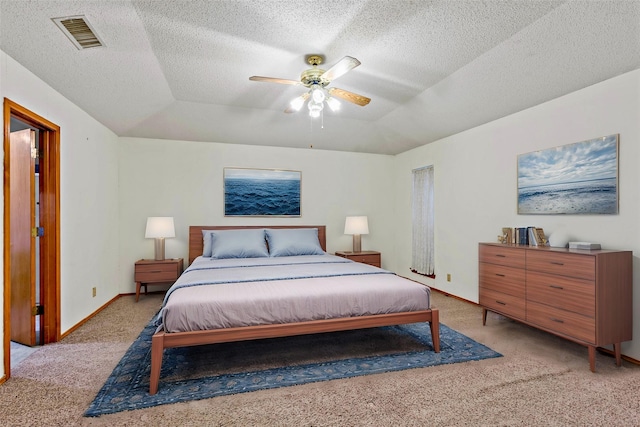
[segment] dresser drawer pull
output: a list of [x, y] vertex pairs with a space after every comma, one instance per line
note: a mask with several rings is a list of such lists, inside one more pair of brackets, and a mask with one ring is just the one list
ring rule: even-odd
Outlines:
[[502, 274], [496, 273], [496, 276], [503, 277], [505, 277], [505, 274]]
[[564, 264], [565, 263], [554, 261], [549, 262], [554, 265], [556, 265], [563, 266]]
[[551, 320], [558, 323], [563, 323], [565, 322], [561, 319], [554, 318], [550, 318], [550, 320]]
[[498, 303], [498, 304], [506, 306], [507, 304], [504, 302], [497, 300], [496, 299], [496, 303]]
[[564, 288], [564, 287], [556, 285], [549, 285], [549, 287], [556, 289], [563, 290]]
[[161, 270], [154, 270], [150, 271], [150, 273], [160, 273], [163, 271]]
[[497, 257], [506, 258], [506, 255], [498, 254], [494, 255]]

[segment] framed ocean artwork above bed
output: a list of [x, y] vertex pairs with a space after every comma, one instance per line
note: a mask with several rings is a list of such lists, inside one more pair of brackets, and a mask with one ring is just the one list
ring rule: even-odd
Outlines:
[[267, 169], [224, 168], [223, 176], [224, 188], [224, 216], [258, 216], [297, 217], [301, 216], [301, 171]]
[[607, 136], [553, 148], [519, 155], [518, 160], [518, 214], [617, 214], [619, 197], [618, 190], [618, 153], [619, 137], [617, 133]]

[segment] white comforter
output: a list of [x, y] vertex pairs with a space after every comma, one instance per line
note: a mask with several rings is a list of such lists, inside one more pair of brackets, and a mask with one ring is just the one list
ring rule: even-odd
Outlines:
[[162, 325], [167, 332], [180, 332], [265, 324], [288, 323], [312, 320], [423, 310], [430, 308], [429, 288], [384, 270], [331, 255], [217, 260], [200, 257], [189, 267], [167, 293], [161, 312]]

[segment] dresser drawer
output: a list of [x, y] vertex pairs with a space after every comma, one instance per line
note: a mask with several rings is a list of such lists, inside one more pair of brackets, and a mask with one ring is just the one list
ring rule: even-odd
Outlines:
[[514, 318], [525, 319], [525, 299], [483, 288], [480, 288], [479, 293], [479, 304], [487, 308]]
[[564, 276], [552, 275], [535, 272], [527, 272], [526, 277], [527, 290], [526, 290], [527, 300], [545, 304], [558, 308], [571, 311], [589, 317], [595, 317], [595, 282], [591, 281], [569, 278]]
[[554, 252], [550, 251], [544, 251], [528, 250], [526, 256], [527, 270], [536, 271], [590, 280], [595, 280], [595, 257], [587, 255]]
[[515, 268], [525, 268], [525, 251], [513, 247], [494, 245], [485, 245], [481, 244], [479, 247], [479, 262], [503, 265]]
[[528, 302], [526, 319], [529, 323], [534, 324], [555, 332], [584, 341], [590, 343], [595, 343], [595, 318], [584, 316], [575, 313], [535, 302]]
[[479, 273], [480, 287], [523, 298], [525, 297], [525, 270], [508, 267], [501, 265], [485, 263], [479, 263]]
[[136, 265], [135, 272], [135, 281], [144, 283], [148, 282], [175, 281], [179, 275], [179, 273], [176, 264], [162, 264], [148, 264], [146, 265], [142, 264]]

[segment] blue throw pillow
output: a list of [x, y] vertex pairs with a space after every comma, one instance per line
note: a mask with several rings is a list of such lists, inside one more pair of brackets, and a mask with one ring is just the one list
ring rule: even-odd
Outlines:
[[318, 228], [299, 228], [297, 229], [266, 229], [265, 232], [269, 248], [269, 255], [272, 257], [288, 256], [307, 255], [324, 255], [325, 253], [320, 245], [318, 237]]
[[217, 259], [232, 258], [247, 258], [268, 257], [269, 253], [266, 246], [264, 229], [239, 229], [237, 230], [215, 230], [211, 231], [211, 258]]
[[203, 252], [202, 256], [205, 257], [211, 257], [212, 251], [212, 243], [211, 234], [214, 230], [202, 230], [203, 240]]

